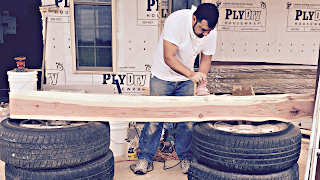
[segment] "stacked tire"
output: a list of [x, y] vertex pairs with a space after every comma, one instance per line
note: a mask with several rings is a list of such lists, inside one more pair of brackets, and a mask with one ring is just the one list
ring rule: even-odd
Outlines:
[[88, 179], [93, 180], [97, 179], [112, 180], [114, 176], [114, 159], [112, 151], [109, 149], [110, 143], [110, 128], [108, 123], [96, 122], [77, 122], [62, 126], [47, 126], [43, 127], [37, 126], [37, 123], [31, 123], [31, 125], [25, 127], [22, 120], [6, 119], [1, 122], [0, 129], [1, 134], [0, 143], [0, 159], [6, 163], [5, 168], [5, 176], [7, 180], [31, 180], [65, 180]]
[[291, 123], [287, 123], [275, 121], [257, 122], [251, 122], [251, 123], [235, 121], [212, 121], [208, 122], [199, 123], [194, 126], [192, 148], [195, 158], [189, 169], [188, 176], [189, 180], [249, 180], [299, 180], [299, 168], [297, 162], [300, 156], [301, 144], [301, 134], [300, 129]]

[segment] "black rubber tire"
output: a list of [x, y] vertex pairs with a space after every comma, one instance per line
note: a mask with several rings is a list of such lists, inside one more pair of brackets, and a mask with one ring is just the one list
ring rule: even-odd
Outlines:
[[102, 157], [87, 163], [77, 166], [55, 169], [34, 169], [20, 168], [7, 164], [5, 166], [5, 174], [6, 180], [31, 180], [29, 179], [36, 180], [90, 180], [113, 180], [114, 174], [114, 159], [112, 151], [108, 150], [107, 154], [103, 155]]
[[291, 167], [288, 169], [278, 172], [266, 174], [258, 175], [247, 174], [243, 174], [231, 172], [226, 172], [217, 170], [198, 163], [196, 161], [192, 163], [191, 162], [188, 173], [188, 180], [299, 180], [299, 167], [297, 163], [296, 163]]
[[73, 127], [54, 129], [40, 129], [26, 128], [19, 126], [20, 120], [5, 119], [1, 122], [0, 129], [1, 134], [0, 143], [0, 159], [6, 163], [10, 164], [17, 167], [39, 169], [46, 169], [66, 167], [85, 163], [102, 156], [108, 151], [110, 144], [110, 128], [108, 123], [94, 122], [89, 122], [84, 125]]
[[[285, 129], [274, 133], [248, 134], [242, 134], [223, 131], [215, 129], [212, 125], [217, 122], [213, 121], [214, 122], [205, 122], [197, 124], [194, 127], [193, 133], [192, 150], [199, 163], [204, 164], [215, 169], [225, 171], [249, 174], [262, 174], [280, 171], [292, 167], [299, 159], [301, 147], [301, 133], [299, 128], [294, 126], [292, 123], [287, 123], [288, 127]], [[267, 123], [280, 123], [278, 122], [271, 121]]]

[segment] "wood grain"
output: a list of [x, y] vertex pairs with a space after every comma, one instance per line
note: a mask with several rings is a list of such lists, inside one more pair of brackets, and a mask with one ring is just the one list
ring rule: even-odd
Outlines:
[[165, 122], [198, 121], [223, 120], [245, 120], [258, 121], [271, 120], [294, 121], [311, 118], [313, 114], [314, 100], [314, 94], [292, 94], [270, 95], [246, 96], [217, 96], [213, 95], [207, 96], [188, 96], [184, 97], [164, 96], [136, 96], [118, 95], [96, 94], [40, 91], [16, 91], [10, 93], [10, 117], [17, 119], [32, 119], [98, 121], [110, 121]]
[[207, 78], [208, 82], [207, 87], [211, 94], [218, 93], [232, 93], [232, 87], [235, 86], [251, 85], [255, 93], [269, 94], [274, 93], [279, 93], [286, 94], [297, 93], [301, 94], [310, 93], [314, 93], [316, 87], [317, 70], [316, 66], [288, 65], [212, 65], [210, 71]]

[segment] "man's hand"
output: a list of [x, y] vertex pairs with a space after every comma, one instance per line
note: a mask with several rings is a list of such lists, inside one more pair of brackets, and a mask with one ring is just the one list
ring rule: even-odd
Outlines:
[[192, 72], [190, 77], [188, 77], [189, 79], [195, 83], [202, 84], [200, 83], [205, 83], [207, 82], [206, 77], [207, 79], [207, 75], [201, 72]]

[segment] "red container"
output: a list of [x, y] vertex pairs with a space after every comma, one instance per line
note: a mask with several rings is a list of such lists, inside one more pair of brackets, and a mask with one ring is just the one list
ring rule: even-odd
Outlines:
[[25, 70], [25, 63], [26, 57], [22, 56], [17, 57], [13, 58], [16, 60], [17, 66], [17, 72], [24, 72]]

